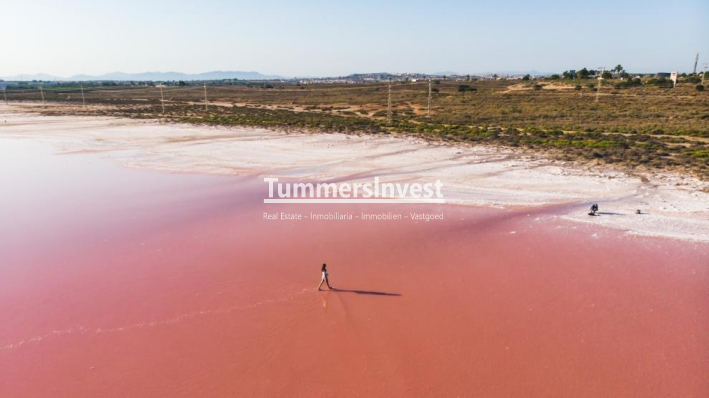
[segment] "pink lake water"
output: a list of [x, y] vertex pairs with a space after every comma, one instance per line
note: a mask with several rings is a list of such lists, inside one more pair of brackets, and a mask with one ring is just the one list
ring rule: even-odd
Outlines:
[[[0, 138], [0, 397], [201, 396], [709, 396], [709, 248], [706, 244], [627, 236], [621, 232], [557, 220], [554, 207], [500, 210], [439, 205], [302, 205], [262, 204], [268, 188], [260, 179], [174, 174], [121, 167], [121, 154], [56, 154], [54, 148], [28, 140]], [[444, 221], [264, 221], [263, 212], [369, 212], [392, 212], [408, 215], [410, 211], [444, 213]], [[327, 262], [334, 291], [316, 292], [322, 262]]]

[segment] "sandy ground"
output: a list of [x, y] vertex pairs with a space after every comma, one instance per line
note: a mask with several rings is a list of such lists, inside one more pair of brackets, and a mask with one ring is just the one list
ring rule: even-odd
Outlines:
[[[709, 242], [709, 184], [688, 176], [666, 173], [634, 175], [604, 167], [563, 164], [540, 157], [498, 148], [443, 145], [406, 137], [360, 136], [337, 134], [293, 134], [253, 128], [234, 128], [165, 124], [160, 122], [110, 118], [66, 116], [41, 116], [32, 112], [32, 106], [0, 105], [0, 136], [25, 137], [44, 142], [51, 142], [64, 152], [103, 151], [128, 166], [178, 172], [284, 177], [315, 180], [370, 181], [377, 175], [382, 181], [401, 182], [427, 182], [441, 179], [444, 184], [443, 192], [448, 203], [490, 206], [501, 208], [569, 203], [556, 217], [620, 229], [628, 233]], [[586, 214], [588, 206], [595, 201], [600, 205], [600, 217], [590, 217]], [[643, 214], [634, 214], [638, 208]]]

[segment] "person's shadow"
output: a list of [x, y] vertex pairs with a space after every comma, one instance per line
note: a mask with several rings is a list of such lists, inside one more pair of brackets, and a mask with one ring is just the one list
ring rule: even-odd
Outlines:
[[383, 292], [377, 291], [354, 290], [346, 289], [342, 289], [333, 287], [329, 290], [333, 292], [349, 293], [353, 293], [363, 295], [386, 296], [390, 296], [397, 297], [402, 295], [398, 293]]

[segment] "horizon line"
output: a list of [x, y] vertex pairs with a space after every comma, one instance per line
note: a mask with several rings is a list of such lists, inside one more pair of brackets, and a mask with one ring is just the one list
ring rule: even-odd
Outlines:
[[[74, 81], [83, 81], [88, 77], [87, 81], [155, 81], [142, 78], [134, 79], [126, 78], [112, 79], [103, 77], [107, 75], [121, 74], [128, 75], [171, 74], [184, 75], [183, 80], [205, 80], [198, 79], [199, 75], [204, 75], [216, 73], [252, 74], [261, 75], [262, 78], [237, 80], [286, 80], [309, 79], [332, 79], [348, 77], [355, 75], [373, 75], [377, 74], [400, 75], [408, 75], [413, 74], [431, 76], [467, 76], [482, 76], [495, 74], [512, 76], [526, 74], [537, 76], [544, 76], [562, 73], [560, 72], [532, 70], [498, 70], [470, 72], [438, 71], [434, 72], [412, 71], [401, 71], [391, 72], [387, 71], [369, 72], [353, 72], [348, 74], [322, 75], [283, 75], [275, 73], [264, 73], [257, 70], [213, 70], [201, 72], [155, 71], [131, 72], [115, 71], [97, 74], [87, 73], [81, 73], [64, 76], [41, 72], [0, 75], [0, 79], [9, 79], [5, 81], [31, 81], [42, 75], [52, 81], [71, 81], [75, 78], [81, 78]], [[650, 71], [646, 68], [640, 68], [645, 70], [630, 72], [636, 74], [651, 74], [666, 71], [664, 70]], [[678, 73], [690, 73], [689, 69], [680, 71], [677, 67]], [[229, 80], [224, 78], [206, 80]], [[592, 67], [586, 67], [590, 70], [596, 70]]]

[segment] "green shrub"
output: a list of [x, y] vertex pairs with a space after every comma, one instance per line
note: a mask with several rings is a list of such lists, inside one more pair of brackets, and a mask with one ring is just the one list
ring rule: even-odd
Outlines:
[[659, 77], [661, 78], [652, 78], [648, 80], [647, 80], [646, 84], [648, 85], [666, 88], [670, 88], [674, 85], [672, 81], [671, 80], [664, 77]]
[[641, 79], [637, 78], [634, 79], [632, 79], [624, 80], [614, 84], [614, 88], [620, 89], [622, 88], [626, 88], [639, 86], [643, 85]]

